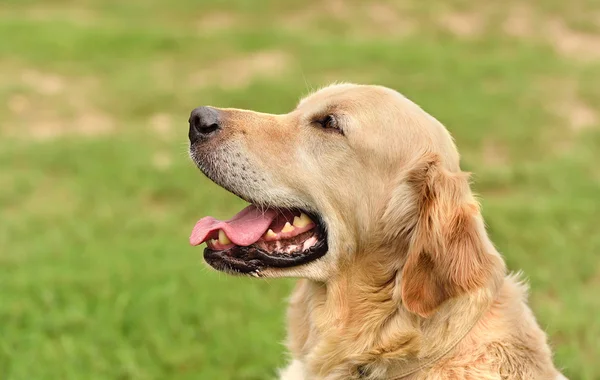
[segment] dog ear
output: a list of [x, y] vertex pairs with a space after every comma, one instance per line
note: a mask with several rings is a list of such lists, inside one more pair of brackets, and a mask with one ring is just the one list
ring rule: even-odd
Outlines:
[[402, 270], [401, 289], [402, 302], [408, 310], [423, 317], [428, 317], [446, 300], [489, 284], [493, 277], [502, 273], [503, 263], [486, 234], [479, 208], [471, 192], [467, 173], [453, 173], [443, 168], [438, 157], [434, 155], [428, 155], [409, 173], [406, 182], [413, 194], [416, 206], [415, 211], [416, 223], [413, 227], [405, 263]]

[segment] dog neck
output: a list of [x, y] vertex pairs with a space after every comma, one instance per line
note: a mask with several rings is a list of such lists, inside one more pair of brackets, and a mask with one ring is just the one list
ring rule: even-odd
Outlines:
[[[427, 367], [442, 359], [466, 336], [492, 302], [495, 292], [495, 285], [447, 301], [430, 318], [423, 318], [411, 313], [404, 308], [401, 301], [399, 268], [379, 267], [377, 271], [370, 271], [368, 277], [364, 276], [364, 271], [354, 271], [351, 264], [343, 274], [326, 283], [300, 279], [292, 296], [289, 311], [289, 329], [288, 344], [293, 356], [303, 362], [309, 374], [316, 378], [339, 373], [341, 378], [388, 379], [400, 379]], [[355, 377], [347, 377], [350, 372]]]
[[[483, 289], [470, 295], [447, 301], [433, 317], [421, 321], [421, 325], [423, 334], [421, 352], [411, 359], [386, 371], [384, 375], [374, 377], [394, 380], [398, 380], [406, 378], [413, 374], [431, 367], [451, 353], [454, 348], [469, 334], [482, 317], [485, 312], [489, 310], [494, 298], [493, 294]], [[374, 368], [374, 372], [378, 369]]]

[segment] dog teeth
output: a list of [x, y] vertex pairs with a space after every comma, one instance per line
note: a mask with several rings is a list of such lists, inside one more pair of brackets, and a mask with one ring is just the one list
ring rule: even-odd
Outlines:
[[293, 222], [293, 226], [300, 228], [303, 228], [314, 222], [306, 215], [307, 214], [301, 213], [299, 217], [295, 215]]
[[276, 238], [277, 236], [277, 234], [271, 229], [267, 229], [269, 230], [265, 233], [264, 237], [267, 238]]
[[303, 245], [302, 249], [305, 250], [309, 249], [311, 247], [317, 243], [317, 238], [313, 236], [304, 242]]
[[210, 245], [214, 247], [218, 242], [218, 240], [216, 239], [212, 239], [210, 240], [209, 241]]
[[250, 276], [251, 275], [254, 277], [258, 277], [256, 278], [260, 277], [259, 272], [257, 271], [252, 271], [254, 272], [250, 272]]
[[219, 230], [218, 237], [218, 242], [223, 245], [227, 245], [231, 244], [231, 242], [223, 230]]
[[286, 222], [286, 223], [281, 231], [281, 232], [285, 233], [293, 231], [295, 227], [294, 227], [288, 222]]

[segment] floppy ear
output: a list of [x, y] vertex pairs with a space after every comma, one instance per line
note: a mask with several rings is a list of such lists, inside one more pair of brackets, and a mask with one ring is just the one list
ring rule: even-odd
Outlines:
[[414, 192], [416, 221], [410, 240], [408, 253], [402, 273], [402, 300], [405, 307], [410, 311], [424, 317], [430, 316], [442, 303], [448, 299], [487, 285], [494, 277], [503, 274], [503, 262], [487, 237], [478, 205], [471, 192], [467, 172], [452, 173], [443, 168], [437, 156], [428, 154], [408, 175], [407, 181], [409, 189]]

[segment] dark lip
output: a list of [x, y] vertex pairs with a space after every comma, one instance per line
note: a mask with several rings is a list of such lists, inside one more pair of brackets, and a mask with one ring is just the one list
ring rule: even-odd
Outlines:
[[[246, 274], [259, 272], [263, 269], [270, 268], [288, 268], [302, 265], [311, 262], [320, 258], [327, 253], [328, 249], [327, 235], [322, 223], [319, 221], [316, 228], [317, 243], [308, 249], [291, 255], [277, 254], [273, 255], [266, 251], [253, 245], [247, 246], [237, 246], [224, 250], [217, 251], [207, 247], [204, 251], [204, 259], [212, 268], [225, 272], [235, 274]], [[314, 220], [320, 220], [313, 216]]]

